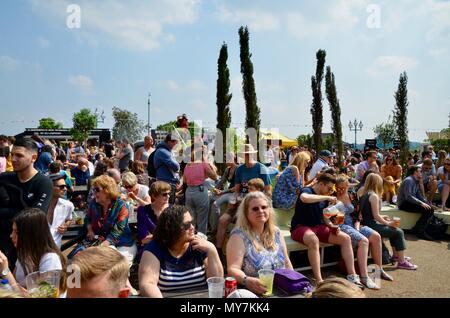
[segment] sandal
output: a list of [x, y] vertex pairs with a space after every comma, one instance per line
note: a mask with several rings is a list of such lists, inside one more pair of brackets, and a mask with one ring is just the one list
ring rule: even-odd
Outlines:
[[394, 281], [393, 277], [388, 274], [382, 269], [381, 269], [380, 273], [380, 277], [385, 280], [390, 281]]

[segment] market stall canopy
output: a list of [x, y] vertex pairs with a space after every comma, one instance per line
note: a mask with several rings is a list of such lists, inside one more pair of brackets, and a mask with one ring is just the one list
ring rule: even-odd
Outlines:
[[280, 146], [284, 148], [288, 148], [294, 146], [298, 146], [298, 144], [297, 140], [289, 138], [277, 131], [272, 130], [262, 130], [262, 128], [260, 132], [262, 136], [261, 140], [279, 140]]

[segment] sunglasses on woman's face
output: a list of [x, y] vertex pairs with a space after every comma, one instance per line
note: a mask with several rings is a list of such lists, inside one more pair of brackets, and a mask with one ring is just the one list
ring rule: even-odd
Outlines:
[[170, 196], [170, 192], [164, 192], [166, 193], [161, 193], [160, 195], [165, 197], [169, 197]]
[[98, 193], [102, 191], [102, 189], [98, 187], [95, 187], [93, 188], [94, 192]]
[[266, 205], [262, 205], [264, 206], [256, 206], [251, 209], [253, 212], [257, 212], [261, 209], [263, 210], [267, 210], [268, 206]]
[[68, 187], [64, 184], [62, 185], [57, 185], [53, 186], [56, 187], [60, 189], [60, 190], [64, 190]]
[[187, 231], [185, 230], [190, 230], [192, 225], [193, 226], [195, 227], [193, 220], [190, 221], [185, 223], [184, 222], [181, 226], [181, 229]]

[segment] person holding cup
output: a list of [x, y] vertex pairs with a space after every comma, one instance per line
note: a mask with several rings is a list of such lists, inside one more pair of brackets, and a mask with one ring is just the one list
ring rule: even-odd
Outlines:
[[293, 269], [287, 250], [285, 241], [279, 230], [275, 225], [275, 217], [270, 200], [264, 193], [257, 191], [248, 193], [244, 198], [238, 209], [236, 227], [232, 230], [227, 246], [227, 254], [228, 274], [236, 278], [238, 282], [257, 295], [262, 295], [269, 291], [270, 284], [265, 285], [257, 271], [268, 268], [272, 270], [278, 268], [284, 268]]
[[194, 222], [190, 211], [186, 206], [175, 205], [169, 207], [159, 216], [153, 239], [147, 245], [144, 250], [139, 268], [139, 284], [141, 296], [159, 298], [163, 297], [162, 292], [175, 291], [187, 288], [205, 286], [207, 277], [223, 277], [224, 272], [219, 256], [215, 247], [212, 243], [196, 235]]
[[343, 203], [344, 223], [339, 227], [342, 231], [350, 236], [353, 249], [357, 248], [357, 256], [360, 273], [360, 279], [363, 284], [370, 289], [379, 289], [380, 287], [374, 283], [368, 275], [367, 264], [368, 254], [370, 245], [372, 249], [372, 253], [375, 264], [378, 265], [381, 270], [381, 278], [391, 281], [393, 280], [391, 276], [386, 273], [382, 268], [382, 245], [381, 236], [374, 230], [367, 226], [361, 226], [359, 213], [355, 216], [355, 206], [352, 201], [348, 192], [349, 186], [348, 177], [342, 174], [337, 176], [336, 181], [336, 194], [339, 201]]
[[16, 292], [20, 292], [26, 295], [26, 276], [34, 272], [44, 272], [58, 270], [60, 271], [60, 286], [59, 284], [60, 297], [65, 297], [66, 285], [66, 259], [62, 254], [56, 245], [50, 232], [46, 214], [39, 209], [35, 208], [26, 208], [14, 217], [12, 228], [11, 240], [17, 251], [18, 258], [16, 264], [14, 274], [9, 271], [8, 259], [0, 250], [0, 279], [8, 279], [10, 285], [14, 288]]

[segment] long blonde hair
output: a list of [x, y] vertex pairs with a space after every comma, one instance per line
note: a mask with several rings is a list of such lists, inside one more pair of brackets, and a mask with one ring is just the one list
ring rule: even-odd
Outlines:
[[256, 250], [258, 251], [262, 250], [261, 246], [255, 242], [259, 241], [256, 236], [248, 219], [249, 208], [250, 206], [250, 202], [257, 199], [264, 199], [268, 205], [269, 213], [269, 217], [264, 226], [263, 232], [261, 235], [259, 240], [264, 248], [270, 250], [275, 250], [275, 234], [276, 230], [275, 221], [275, 217], [273, 209], [271, 200], [263, 193], [259, 191], [255, 191], [247, 194], [239, 206], [237, 213], [237, 220], [235, 228], [241, 229], [251, 240]]
[[364, 186], [363, 191], [363, 195], [370, 191], [371, 191], [375, 192], [381, 199], [383, 192], [383, 180], [381, 176], [376, 173], [372, 173], [367, 176]]
[[307, 166], [311, 159], [310, 155], [307, 152], [303, 151], [301, 152], [296, 154], [293, 159], [291, 165], [296, 166], [299, 170], [300, 174], [303, 174]]

